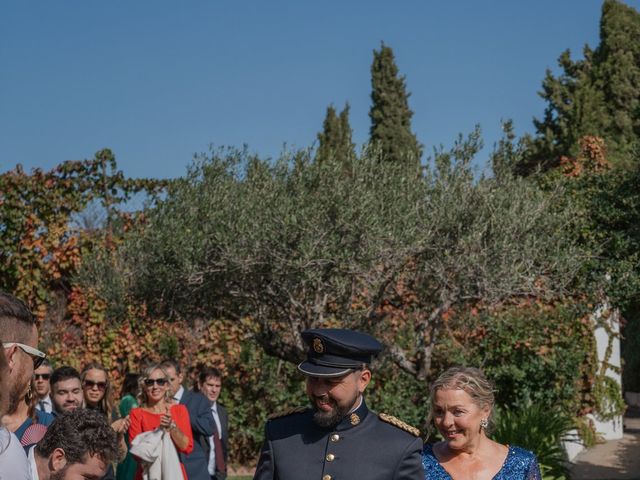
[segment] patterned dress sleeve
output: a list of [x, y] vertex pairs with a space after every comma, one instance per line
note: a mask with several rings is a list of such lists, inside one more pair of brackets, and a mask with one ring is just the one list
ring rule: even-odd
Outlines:
[[535, 456], [530, 463], [526, 478], [525, 480], [541, 480], [541, 474], [539, 465]]
[[188, 437], [189, 443], [185, 449], [180, 449], [176, 447], [178, 451], [185, 454], [189, 454], [193, 449], [194, 442], [193, 437], [188, 410], [183, 404], [178, 404], [171, 407], [171, 415], [178, 428]]

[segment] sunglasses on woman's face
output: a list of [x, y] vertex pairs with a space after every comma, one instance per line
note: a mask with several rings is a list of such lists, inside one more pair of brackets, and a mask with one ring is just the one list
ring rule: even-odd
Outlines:
[[89, 380], [85, 380], [83, 383], [84, 386], [89, 389], [94, 389], [92, 388], [96, 387], [100, 390], [105, 390], [106, 388], [106, 382], [97, 382]]
[[159, 386], [163, 386], [167, 384], [168, 383], [166, 379], [167, 378], [163, 378], [153, 379], [149, 378], [144, 380], [144, 382], [145, 386], [149, 387], [154, 385], [154, 383], [158, 385]]

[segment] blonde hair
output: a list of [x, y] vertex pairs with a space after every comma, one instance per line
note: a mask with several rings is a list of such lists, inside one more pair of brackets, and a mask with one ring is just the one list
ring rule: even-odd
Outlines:
[[[140, 376], [138, 380], [138, 390], [137, 399], [140, 406], [147, 406], [148, 402], [145, 383], [144, 382], [149, 378], [153, 371], [160, 370], [163, 374], [167, 382], [169, 381], [169, 377], [165, 369], [159, 364], [152, 364], [144, 369]], [[166, 389], [164, 400], [169, 403], [173, 397], [169, 388]]]
[[486, 377], [480, 369], [472, 367], [464, 367], [458, 366], [450, 368], [440, 375], [430, 386], [430, 407], [427, 422], [430, 426], [433, 424], [433, 410], [436, 391], [443, 389], [456, 389], [465, 391], [476, 405], [481, 408], [488, 408], [490, 412], [488, 420], [491, 425], [493, 407], [495, 402], [494, 392], [495, 392], [494, 386]]

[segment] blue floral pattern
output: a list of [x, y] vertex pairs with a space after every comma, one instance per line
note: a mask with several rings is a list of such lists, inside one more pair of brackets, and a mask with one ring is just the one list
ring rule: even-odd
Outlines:
[[[509, 446], [507, 456], [504, 463], [499, 471], [493, 478], [493, 480], [541, 480], [540, 470], [535, 455], [531, 452], [516, 446]], [[422, 461], [425, 472], [425, 480], [452, 480], [452, 478], [440, 464], [434, 454], [433, 449], [431, 444], [426, 444], [423, 450], [422, 457]]]

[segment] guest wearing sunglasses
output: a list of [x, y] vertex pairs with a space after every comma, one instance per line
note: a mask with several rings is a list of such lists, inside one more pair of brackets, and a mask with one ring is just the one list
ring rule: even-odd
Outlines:
[[[140, 378], [139, 401], [140, 407], [131, 409], [130, 416], [129, 440], [131, 444], [139, 434], [160, 428], [169, 434], [172, 442], [178, 452], [188, 454], [193, 450], [193, 437], [190, 424], [189, 414], [185, 406], [174, 401], [170, 392], [167, 372], [160, 365], [152, 365], [143, 372]], [[139, 461], [135, 479], [139, 480], [143, 479], [143, 463]], [[187, 476], [183, 465], [180, 463], [183, 479], [187, 480]]]
[[[10, 294], [0, 291], [0, 330], [3, 336], [3, 357], [1, 373], [2, 406], [7, 408], [0, 413], [14, 414], [24, 400], [24, 396], [27, 391], [34, 371], [45, 357], [44, 353], [36, 349], [38, 342], [38, 333], [36, 325], [36, 320], [25, 304]], [[0, 455], [0, 475], [4, 478], [19, 479], [28, 478], [29, 469], [26, 456], [15, 436], [6, 429], [1, 428], [0, 450], [4, 450], [4, 454]]]
[[52, 413], [53, 406], [50, 394], [50, 379], [53, 369], [49, 361], [46, 358], [41, 365], [34, 371], [34, 382], [36, 398], [37, 401], [36, 408], [41, 411], [48, 413]]
[[54, 420], [51, 415], [33, 410], [35, 396], [32, 381], [33, 372], [42, 364], [46, 355], [34, 347], [37, 343], [37, 331], [34, 318], [26, 306], [16, 298], [0, 291], [0, 330], [12, 341], [4, 341], [3, 345], [9, 368], [8, 383], [9, 404], [6, 414], [2, 419], [2, 423], [21, 440], [25, 432], [32, 424], [37, 423], [46, 426]]

